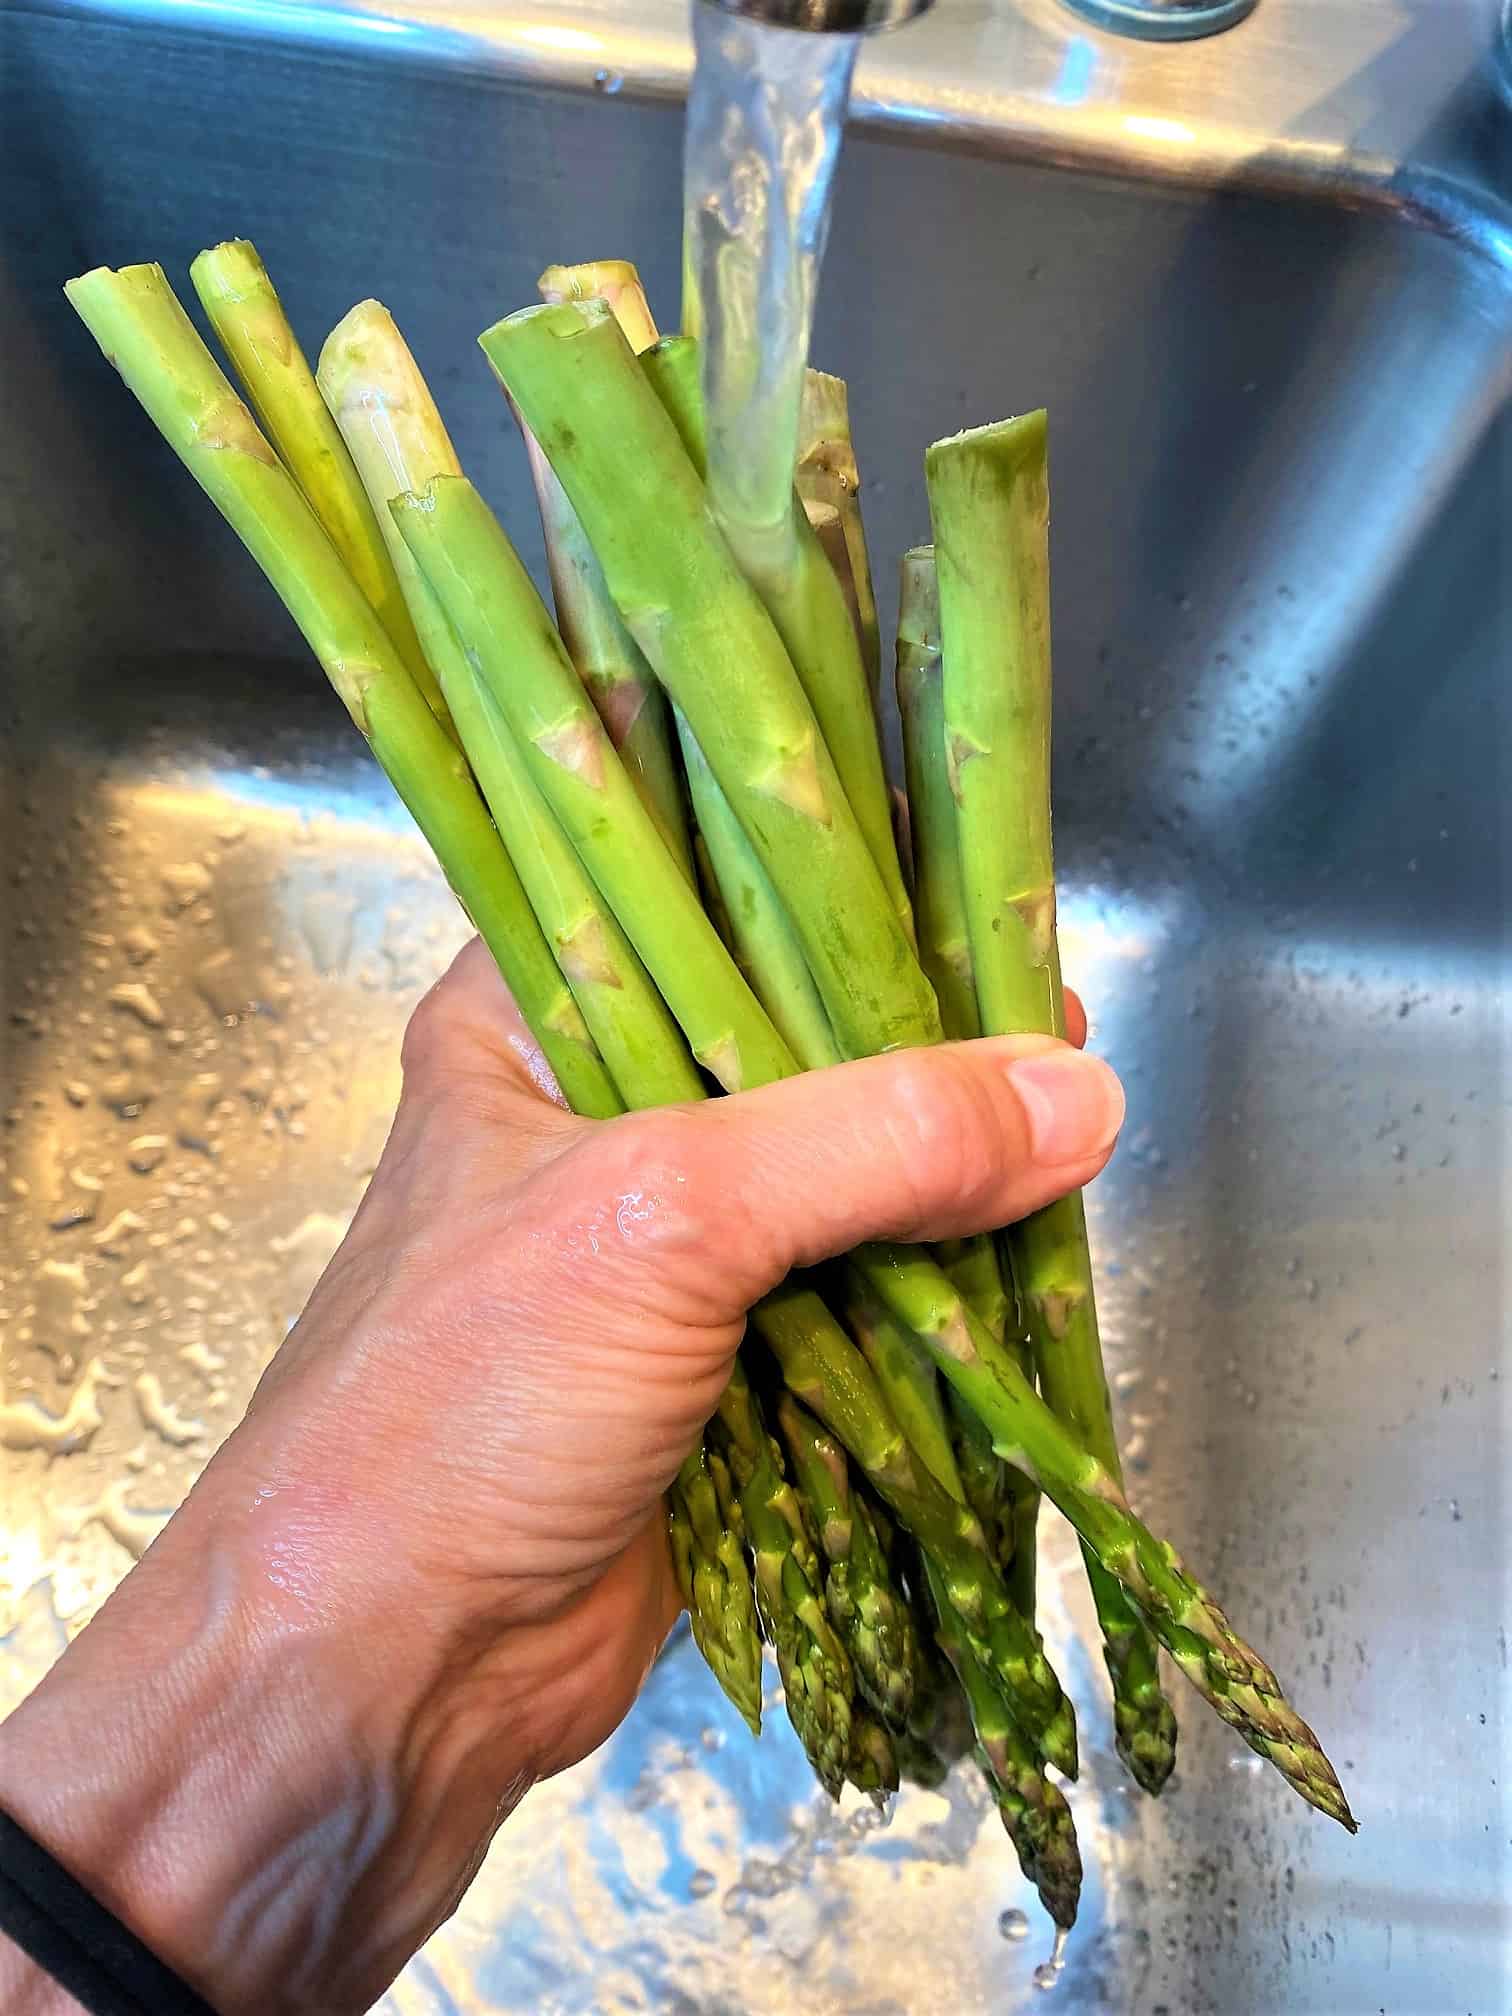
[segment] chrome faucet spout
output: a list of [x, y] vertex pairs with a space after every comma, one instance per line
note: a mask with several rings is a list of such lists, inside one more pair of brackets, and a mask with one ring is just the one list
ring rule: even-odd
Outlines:
[[708, 0], [721, 11], [777, 27], [827, 33], [859, 33], [879, 31], [905, 23], [927, 11], [933, 0]]

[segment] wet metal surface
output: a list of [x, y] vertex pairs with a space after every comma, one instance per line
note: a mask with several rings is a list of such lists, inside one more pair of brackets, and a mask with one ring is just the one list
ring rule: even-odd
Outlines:
[[[1050, 2007], [1113, 2016], [1495, 2016], [1509, 2004], [1506, 1425], [1509, 785], [1507, 116], [1489, 42], [1495, 7], [1266, 3], [1234, 33], [1168, 53], [1096, 37], [1047, 0], [1010, 12], [942, 0], [928, 20], [867, 50], [858, 81], [865, 124], [844, 157], [814, 354], [850, 376], [879, 573], [923, 531], [922, 446], [954, 426], [1043, 401], [1052, 408], [1057, 611], [1057, 807], [1069, 968], [1130, 1088], [1126, 1142], [1092, 1199], [1110, 1352], [1136, 1498], [1183, 1544], [1319, 1723], [1366, 1830], [1353, 1844], [1292, 1803], [1188, 1696], [1179, 1782], [1157, 1808], [1130, 1796], [1111, 1758], [1078, 1572], [1054, 1535], [1047, 1620], [1083, 1715], [1086, 1773], [1074, 1797], [1090, 1871], [1084, 1918]], [[0, 1708], [19, 1696], [124, 1571], [230, 1424], [350, 1215], [386, 1132], [404, 1015], [463, 933], [440, 881], [276, 607], [63, 309], [60, 282], [89, 264], [160, 256], [177, 280], [199, 246], [236, 231], [257, 239], [311, 348], [355, 298], [378, 293], [406, 328], [482, 484], [535, 559], [524, 465], [472, 339], [556, 257], [633, 255], [667, 318], [676, 305], [681, 11], [669, 7], [13, 4], [0, 11], [0, 308], [7, 482], [0, 489], [0, 1185]], [[526, 1802], [461, 1910], [385, 2001], [387, 2013], [991, 2016], [1039, 2007], [1034, 1905], [969, 1774], [903, 1801], [890, 1827], [820, 1811], [779, 1712], [755, 1750], [681, 1642], [605, 1752]]]

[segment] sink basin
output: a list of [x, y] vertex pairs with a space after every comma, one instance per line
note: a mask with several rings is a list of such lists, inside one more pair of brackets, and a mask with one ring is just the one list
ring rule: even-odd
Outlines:
[[[1354, 1843], [1297, 1805], [1187, 1693], [1179, 1780], [1157, 1806], [1132, 1794], [1115, 1763], [1075, 1557], [1047, 1529], [1046, 1628], [1083, 1711], [1085, 1910], [1051, 2006], [1109, 2016], [1496, 2016], [1512, 1993], [1506, 1602], [1509, 771], [1508, 418], [1512, 261], [1507, 86], [1495, 4], [1269, 0], [1232, 33], [1165, 50], [1100, 35], [1049, 1], [943, 0], [930, 20], [866, 51], [822, 293], [814, 359], [849, 376], [879, 577], [925, 529], [922, 448], [955, 427], [1043, 402], [1052, 412], [1057, 648], [1056, 787], [1067, 962], [1131, 1095], [1125, 1145], [1090, 1201], [1133, 1494], [1219, 1587], [1323, 1734], [1365, 1830]], [[0, 15], [0, 316], [7, 452], [0, 518], [4, 1206], [0, 1251], [0, 1709], [21, 1695], [141, 1550], [236, 1415], [347, 1221], [384, 1138], [406, 1013], [464, 936], [460, 915], [283, 615], [66, 311], [60, 283], [89, 265], [158, 257], [178, 284], [198, 247], [233, 234], [256, 239], [310, 348], [357, 297], [382, 296], [410, 337], [479, 482], [537, 563], [524, 460], [473, 340], [553, 259], [628, 253], [674, 318], [684, 23], [675, 5], [14, 0]], [[821, 1810], [779, 1709], [753, 1749], [683, 1640], [604, 1752], [526, 1801], [460, 1911], [384, 2000], [384, 2011], [981, 2016], [1036, 2007], [1033, 1902], [972, 1774], [906, 1797], [885, 1829], [867, 1809]]]

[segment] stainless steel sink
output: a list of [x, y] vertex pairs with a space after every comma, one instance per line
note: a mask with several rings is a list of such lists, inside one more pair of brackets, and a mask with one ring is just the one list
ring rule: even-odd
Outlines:
[[[1507, 73], [1493, 0], [1267, 0], [1234, 32], [1180, 48], [1120, 43], [1046, 1], [941, 0], [933, 18], [867, 51], [825, 278], [815, 358], [850, 377], [881, 573], [925, 525], [919, 457], [931, 436], [1037, 402], [1053, 412], [1059, 845], [1072, 970], [1131, 1089], [1127, 1143], [1093, 1200], [1113, 1363], [1138, 1495], [1223, 1590], [1324, 1732], [1365, 1829], [1354, 1843], [1291, 1803], [1190, 1697], [1179, 1781], [1158, 1807], [1132, 1797], [1111, 1758], [1074, 1562], [1054, 1538], [1048, 1620], [1084, 1712], [1088, 1904], [1053, 2006], [1118, 2016], [1496, 2016], [1511, 2005], [1505, 1345], [1508, 1302], [1509, 438], [1512, 265]], [[0, 1288], [0, 1708], [19, 1696], [122, 1572], [227, 1428], [349, 1216], [386, 1129], [405, 1013], [462, 935], [459, 916], [283, 617], [64, 309], [61, 281], [90, 264], [160, 257], [177, 279], [199, 246], [236, 233], [258, 241], [311, 347], [356, 297], [380, 294], [410, 335], [479, 478], [534, 559], [525, 469], [473, 339], [554, 258], [629, 253], [673, 316], [684, 24], [677, 4], [13, 0], [0, 9], [0, 341], [5, 1207]], [[819, 1811], [779, 1713], [754, 1751], [683, 1645], [603, 1754], [526, 1802], [461, 1911], [384, 2002], [385, 2011], [969, 2016], [1037, 2007], [1029, 1898], [971, 1776], [906, 1798], [889, 1829]]]

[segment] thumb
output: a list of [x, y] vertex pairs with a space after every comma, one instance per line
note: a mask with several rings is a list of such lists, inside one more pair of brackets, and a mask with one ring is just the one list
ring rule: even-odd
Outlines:
[[912, 1242], [963, 1236], [1009, 1224], [1090, 1181], [1106, 1163], [1123, 1120], [1125, 1097], [1109, 1065], [1055, 1039], [1025, 1036], [911, 1049], [805, 1074], [766, 1088], [711, 1102], [688, 1116], [682, 1155], [695, 1164], [698, 1189], [718, 1195], [731, 1261], [749, 1274], [747, 1302], [776, 1285], [792, 1267], [810, 1265], [877, 1237]]

